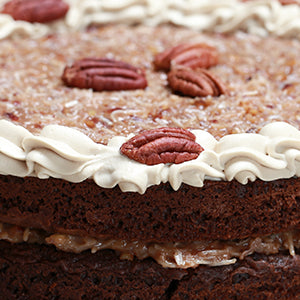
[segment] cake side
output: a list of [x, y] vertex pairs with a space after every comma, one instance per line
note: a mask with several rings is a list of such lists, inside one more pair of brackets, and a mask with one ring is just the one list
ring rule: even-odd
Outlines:
[[201, 189], [184, 185], [176, 192], [167, 184], [163, 184], [149, 188], [143, 195], [135, 193], [122, 193], [119, 188], [109, 189], [101, 188], [91, 181], [73, 184], [59, 179], [20, 178], [11, 176], [1, 176], [1, 200], [0, 221], [25, 227], [42, 229], [49, 233], [62, 233], [108, 239], [122, 239], [130, 241], [159, 242], [186, 242], [206, 240], [221, 240], [238, 239], [268, 235], [300, 228], [299, 217], [300, 200], [299, 179], [284, 179], [270, 182], [256, 181], [243, 186], [236, 181], [228, 182], [220, 182], [208, 181]]

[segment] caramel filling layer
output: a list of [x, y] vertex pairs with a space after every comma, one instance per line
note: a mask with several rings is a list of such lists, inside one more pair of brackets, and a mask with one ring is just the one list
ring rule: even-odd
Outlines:
[[122, 259], [132, 260], [135, 255], [139, 259], [143, 259], [150, 257], [164, 267], [171, 268], [180, 268], [184, 269], [204, 265], [215, 266], [226, 265], [235, 263], [239, 259], [244, 259], [245, 257], [254, 253], [275, 254], [282, 250], [289, 250], [291, 256], [295, 256], [295, 248], [300, 248], [300, 230], [295, 230], [287, 232], [269, 235], [270, 236], [248, 238], [241, 240], [198, 241], [186, 243], [161, 243], [161, 244], [138, 241], [132, 241], [109, 239], [97, 239], [90, 237], [83, 237], [57, 233], [49, 234], [40, 230], [25, 228], [10, 224], [0, 223], [0, 238], [14, 243], [27, 242], [31, 243], [52, 244], [56, 246], [59, 250], [78, 253], [90, 249], [93, 254], [99, 250], [109, 249], [117, 251]]

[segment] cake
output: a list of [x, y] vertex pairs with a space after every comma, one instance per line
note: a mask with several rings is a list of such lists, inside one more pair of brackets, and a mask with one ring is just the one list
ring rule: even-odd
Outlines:
[[[0, 134], [1, 138], [0, 183], [0, 289], [3, 299], [296, 299], [300, 297], [300, 208], [299, 156], [300, 146], [299, 58], [300, 42], [296, 39], [281, 39], [283, 28], [273, 35], [269, 26], [271, 18], [267, 12], [282, 8], [282, 19], [292, 8], [296, 15], [300, 10], [296, 5], [281, 6], [277, 1], [219, 2], [214, 8], [193, 2], [190, 9], [183, 9], [185, 2], [167, 3], [128, 1], [115, 5], [104, 2], [98, 6], [93, 1], [70, 1], [66, 17], [50, 24], [33, 24], [14, 20], [8, 15], [1, 15], [10, 25], [1, 41], [0, 66]], [[219, 23], [206, 28], [185, 28], [183, 22], [192, 21], [197, 8]], [[248, 14], [231, 28], [237, 7]], [[297, 36], [296, 24], [292, 30], [285, 28], [286, 36]], [[20, 22], [27, 24], [23, 31], [17, 30]], [[109, 24], [117, 15], [118, 23]], [[84, 14], [76, 20], [76, 11]]]

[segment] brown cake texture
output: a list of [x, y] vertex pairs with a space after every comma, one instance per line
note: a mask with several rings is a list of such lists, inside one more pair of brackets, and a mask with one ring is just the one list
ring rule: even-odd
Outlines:
[[32, 177], [22, 178], [11, 176], [0, 176], [1, 188], [0, 194], [1, 200], [0, 220], [3, 222], [20, 226], [41, 229], [51, 233], [55, 232], [99, 238], [109, 238], [161, 243], [166, 242], [188, 242], [200, 240], [239, 239], [266, 235], [300, 228], [299, 212], [300, 206], [300, 184], [298, 179], [284, 179], [268, 182], [258, 180], [244, 186], [236, 181], [222, 182], [207, 181], [202, 188], [198, 188], [185, 185], [175, 192], [168, 183], [150, 187], [144, 194], [129, 192], [124, 193], [117, 187], [113, 189], [100, 188], [92, 181], [86, 181], [76, 184], [53, 178], [46, 179], [41, 186], [40, 179]]
[[[299, 299], [300, 293], [300, 180], [296, 177], [266, 182], [259, 179], [244, 185], [236, 181], [220, 181], [205, 179], [203, 187], [193, 187], [183, 183], [176, 192], [168, 182], [150, 186], [143, 195], [136, 192], [122, 192], [118, 186], [109, 189], [100, 187], [91, 179], [75, 184], [64, 179], [8, 176], [0, 175], [0, 236], [4, 241], [0, 241], [0, 290], [3, 299], [252, 299]], [[257, 133], [265, 125], [274, 121], [284, 121], [300, 129], [300, 99], [300, 42], [296, 40], [282, 40], [274, 37], [262, 38], [241, 32], [230, 35], [213, 34], [207, 35], [169, 25], [153, 28], [142, 26], [111, 25], [65, 34], [56, 34], [38, 39], [8, 39], [1, 41], [0, 66], [0, 96], [0, 111], [1, 117], [25, 128], [37, 136], [46, 125], [57, 124], [79, 129], [95, 142], [105, 144], [115, 135], [139, 134], [142, 130], [164, 127], [206, 130], [217, 139], [233, 133]], [[218, 63], [209, 68], [209, 72], [225, 85], [219, 96], [191, 97], [173, 91], [168, 83], [167, 72], [156, 68], [153, 63], [155, 55], [175, 45], [198, 42], [207, 44], [219, 51]], [[65, 67], [87, 57], [97, 57], [129, 63], [146, 76], [148, 87], [131, 91], [97, 91], [66, 86], [61, 78]], [[179, 248], [186, 257], [193, 256], [200, 248], [202, 257], [211, 261], [208, 265], [200, 264], [179, 266], [173, 260]]]
[[221, 297], [225, 299], [298, 299], [300, 286], [299, 271], [299, 257], [293, 258], [285, 254], [265, 256], [267, 255], [256, 254], [233, 265], [210, 268], [201, 266], [196, 269], [183, 270], [179, 269], [166, 269], [149, 259], [143, 260], [119, 260], [117, 255], [112, 251], [106, 250], [100, 251], [93, 255], [87, 252], [76, 254], [56, 251], [54, 247], [39, 245], [17, 244], [13, 247], [6, 242], [1, 241], [0, 273], [1, 277], [0, 287], [3, 299], [158, 299], [217, 299]]

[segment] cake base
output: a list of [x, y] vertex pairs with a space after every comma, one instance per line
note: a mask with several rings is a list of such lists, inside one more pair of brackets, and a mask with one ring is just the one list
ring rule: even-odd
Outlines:
[[0, 291], [2, 299], [115, 299], [298, 299], [300, 292], [300, 258], [299, 253], [293, 257], [285, 253], [267, 256], [258, 254], [253, 255], [233, 265], [214, 267], [201, 266], [195, 269], [184, 270], [163, 268], [151, 259], [130, 261], [126, 260], [120, 260], [113, 251], [100, 251], [94, 254], [87, 252], [76, 254], [58, 251], [52, 246], [29, 244], [12, 244], [0, 240]]

